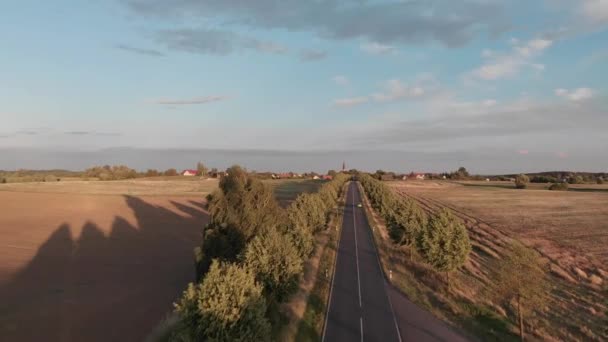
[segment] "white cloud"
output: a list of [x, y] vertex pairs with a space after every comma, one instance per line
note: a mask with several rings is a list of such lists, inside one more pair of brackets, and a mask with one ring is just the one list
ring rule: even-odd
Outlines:
[[513, 45], [512, 50], [506, 54], [499, 54], [487, 49], [483, 50], [482, 56], [489, 60], [484, 64], [470, 73], [473, 78], [484, 80], [495, 80], [513, 76], [517, 74], [525, 67], [531, 67], [538, 71], [544, 71], [544, 64], [533, 63], [530, 61], [541, 54], [541, 53], [552, 45], [553, 41], [548, 39], [533, 39], [524, 44], [521, 43], [517, 40], [511, 39], [510, 43]]
[[398, 50], [393, 46], [387, 45], [375, 42], [370, 42], [372, 43], [368, 43], [362, 44], [360, 46], [361, 50], [370, 54], [379, 55], [390, 54], [395, 52]]
[[350, 81], [348, 77], [341, 75], [337, 75], [332, 78], [332, 81], [338, 85], [343, 86], [348, 86], [350, 83]]
[[224, 96], [204, 96], [200, 97], [197, 97], [189, 99], [163, 99], [155, 100], [154, 103], [161, 105], [187, 105], [204, 104], [224, 100], [227, 98]]
[[371, 96], [375, 101], [384, 102], [406, 99], [413, 99], [422, 97], [435, 90], [434, 80], [432, 79], [420, 79], [412, 85], [405, 84], [396, 79], [386, 81], [383, 87], [384, 91], [372, 94]]
[[588, 18], [597, 23], [604, 23], [608, 22], [608, 0], [584, 0], [581, 4], [581, 10], [584, 15]]
[[560, 97], [568, 99], [572, 101], [582, 101], [587, 100], [593, 97], [595, 92], [591, 88], [583, 87], [581, 88], [574, 89], [570, 91], [563, 88], [559, 88], [555, 90], [555, 94]]
[[354, 97], [352, 98], [348, 98], [338, 99], [334, 101], [333, 105], [339, 107], [350, 107], [362, 104], [368, 102], [369, 99], [366, 97]]

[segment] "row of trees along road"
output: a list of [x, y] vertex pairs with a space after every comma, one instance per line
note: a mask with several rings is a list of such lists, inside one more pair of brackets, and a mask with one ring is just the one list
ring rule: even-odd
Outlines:
[[325, 183], [317, 193], [299, 195], [290, 207], [282, 209], [275, 200], [272, 189], [236, 165], [227, 170], [228, 175], [221, 180], [217, 191], [208, 196], [208, 209], [212, 218], [204, 231], [203, 245], [197, 251], [197, 277], [201, 281], [197, 284], [190, 284], [176, 305], [178, 321], [170, 333], [170, 341], [266, 341], [271, 339], [271, 326], [278, 323], [278, 305], [288, 299], [297, 289], [304, 262], [312, 253], [315, 233], [326, 229], [330, 214], [335, 208], [344, 184], [350, 177], [345, 174], [338, 174], [331, 182]]
[[[425, 213], [414, 200], [396, 195], [382, 182], [366, 174], [361, 174], [359, 178], [373, 207], [384, 218], [391, 237], [394, 243], [410, 247], [410, 257], [415, 250], [422, 258], [436, 270], [445, 273], [449, 283], [449, 274], [464, 264], [471, 250], [471, 245], [465, 225], [449, 209], [445, 208], [428, 218]], [[524, 340], [524, 318], [529, 315], [545, 301], [548, 289], [546, 275], [546, 265], [537, 252], [518, 243], [513, 243], [508, 254], [497, 263], [492, 275], [493, 281], [488, 288], [489, 298], [498, 303], [512, 305], [517, 313], [517, 320], [521, 339]], [[527, 183], [524, 178], [522, 182]]]

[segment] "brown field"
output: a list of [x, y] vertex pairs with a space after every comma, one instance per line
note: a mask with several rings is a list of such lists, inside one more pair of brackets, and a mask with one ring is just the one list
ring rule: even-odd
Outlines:
[[402, 181], [388, 183], [400, 194], [416, 199], [426, 211], [433, 212], [444, 206], [451, 209], [466, 223], [474, 250], [463, 270], [458, 274], [459, 280], [458, 293], [474, 302], [482, 299], [483, 287], [490, 281], [492, 266], [504, 253], [506, 247], [514, 238], [537, 250], [549, 261], [552, 288], [550, 301], [533, 327], [537, 335], [543, 339], [574, 340], [608, 340], [607, 319], [608, 305], [608, 185], [577, 185], [567, 192], [545, 191], [546, 184], [532, 184], [531, 189], [523, 190], [514, 189], [512, 183], [500, 182], [489, 182]]
[[194, 280], [193, 248], [201, 243], [200, 231], [208, 218], [204, 210], [203, 196], [216, 187], [217, 181], [170, 181], [134, 180], [136, 181], [0, 184], [0, 334], [5, 341], [141, 341], [172, 308], [172, 303], [181, 293], [187, 283]]

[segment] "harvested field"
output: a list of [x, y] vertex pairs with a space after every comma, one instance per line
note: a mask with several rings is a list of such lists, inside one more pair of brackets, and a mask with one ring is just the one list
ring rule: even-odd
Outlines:
[[[4, 341], [142, 341], [172, 308], [172, 302], [181, 294], [187, 283], [194, 280], [193, 248], [201, 243], [200, 231], [207, 219], [204, 208], [202, 188], [192, 183], [193, 188], [181, 188], [176, 184], [158, 183], [156, 187], [138, 180], [122, 182], [73, 182], [62, 184], [0, 184], [0, 200], [2, 211], [0, 215], [0, 330]], [[152, 194], [155, 196], [139, 196], [124, 194], [132, 186], [136, 189], [133, 194]], [[16, 192], [14, 186], [26, 186], [20, 189], [34, 192]]]
[[0, 184], [0, 191], [10, 191], [44, 193], [96, 194], [103, 195], [162, 196], [168, 195], [175, 196], [198, 196], [200, 198], [216, 189], [218, 185], [218, 179], [201, 179], [198, 177], [178, 177], [162, 177], [148, 178], [114, 181], [83, 181], [79, 180], [60, 182], [37, 182]]
[[312, 193], [318, 191], [319, 189], [326, 181], [321, 180], [303, 179], [286, 179], [284, 180], [265, 180], [264, 182], [273, 187], [276, 199], [282, 207], [286, 207], [294, 201], [300, 193]]
[[496, 260], [500, 258], [511, 240], [516, 239], [537, 250], [549, 260], [552, 288], [551, 299], [535, 327], [536, 333], [543, 338], [553, 337], [562, 340], [604, 340], [608, 338], [606, 315], [608, 308], [606, 287], [608, 280], [608, 247], [608, 194], [602, 185], [590, 185], [576, 186], [577, 189], [594, 189], [595, 191], [572, 191], [564, 192], [544, 191], [534, 184], [531, 190], [517, 190], [497, 182], [478, 182], [454, 183], [437, 181], [389, 182], [396, 192], [416, 199], [426, 211], [433, 212], [444, 206], [453, 210], [466, 224], [472, 241], [473, 251], [469, 260], [460, 274], [461, 294], [473, 300], [480, 300], [484, 285], [490, 281], [490, 273]]

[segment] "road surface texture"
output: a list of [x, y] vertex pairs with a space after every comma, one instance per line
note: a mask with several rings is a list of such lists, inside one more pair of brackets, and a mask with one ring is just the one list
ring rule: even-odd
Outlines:
[[360, 193], [356, 183], [352, 182], [349, 186], [334, 276], [330, 293], [329, 306], [323, 334], [323, 341], [331, 342], [338, 341], [464, 341], [467, 340], [428, 312], [418, 307], [410, 301], [400, 292], [387, 282], [381, 268], [368, 221], [363, 208], [359, 208], [357, 204], [362, 202]]

